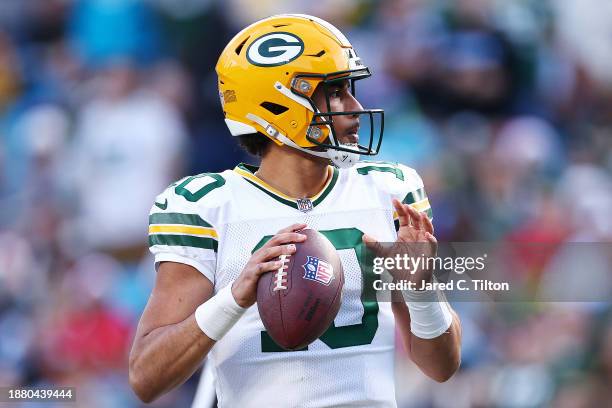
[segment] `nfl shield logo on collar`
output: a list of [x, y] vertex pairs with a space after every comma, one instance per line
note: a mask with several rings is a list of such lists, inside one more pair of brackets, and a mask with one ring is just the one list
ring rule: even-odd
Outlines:
[[296, 200], [297, 206], [300, 211], [305, 212], [311, 211], [313, 209], [313, 205], [311, 200], [307, 198], [301, 198]]

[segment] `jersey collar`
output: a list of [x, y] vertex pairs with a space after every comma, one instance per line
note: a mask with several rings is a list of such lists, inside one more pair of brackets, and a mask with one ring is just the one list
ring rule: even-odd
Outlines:
[[[238, 174], [247, 182], [276, 200], [295, 209], [299, 209], [297, 202], [298, 198], [287, 196], [289, 195], [284, 194], [271, 186], [253, 174], [258, 170], [257, 166], [241, 163], [233, 170]], [[328, 166], [328, 178], [326, 183], [319, 193], [312, 197], [308, 197], [314, 207], [321, 203], [330, 193], [338, 180], [339, 171], [336, 167]]]

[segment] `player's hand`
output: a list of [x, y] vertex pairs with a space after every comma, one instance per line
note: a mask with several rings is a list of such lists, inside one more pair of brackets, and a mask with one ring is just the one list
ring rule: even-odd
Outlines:
[[306, 239], [306, 235], [295, 232], [306, 228], [307, 225], [303, 223], [297, 223], [289, 226], [280, 230], [265, 244], [261, 248], [254, 252], [244, 268], [232, 286], [232, 293], [237, 303], [242, 307], [249, 307], [255, 303], [257, 295], [257, 289], [258, 281], [262, 274], [272, 271], [277, 270], [282, 266], [282, 262], [274, 259], [281, 255], [286, 254], [293, 254], [296, 250], [294, 243], [304, 242]]
[[[377, 256], [394, 258], [398, 255], [403, 256], [404, 254], [414, 258], [422, 257], [425, 259], [436, 256], [437, 252], [437, 241], [433, 234], [434, 230], [433, 225], [425, 213], [420, 213], [409, 205], [403, 204], [398, 200], [394, 198], [393, 205], [398, 214], [400, 226], [396, 242], [392, 244], [382, 244], [372, 237], [366, 234], [363, 235], [363, 240], [367, 247], [373, 251]], [[422, 267], [415, 271], [397, 270], [389, 270], [395, 280], [399, 280], [403, 279], [415, 282], [417, 288], [421, 286], [421, 281], [430, 282], [433, 271]]]

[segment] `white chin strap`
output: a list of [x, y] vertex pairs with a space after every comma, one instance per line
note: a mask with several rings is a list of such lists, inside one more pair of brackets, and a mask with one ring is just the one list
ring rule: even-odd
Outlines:
[[[262, 118], [254, 114], [248, 113], [247, 118], [257, 123], [265, 129], [267, 134], [270, 136], [286, 145], [314, 156], [329, 159], [337, 168], [347, 168], [351, 167], [359, 161], [360, 154], [356, 153], [341, 151], [333, 149], [328, 149], [322, 152], [311, 150], [300, 146], [290, 139], [278, 131], [269, 123]], [[350, 144], [342, 144], [339, 146], [350, 148], [355, 145]]]
[[[360, 154], [351, 152], [341, 151], [333, 149], [328, 149], [326, 152], [331, 161], [339, 168], [347, 168], [351, 167], [358, 162], [360, 158]], [[341, 147], [345, 147], [349, 148], [354, 146], [351, 144], [340, 144]]]

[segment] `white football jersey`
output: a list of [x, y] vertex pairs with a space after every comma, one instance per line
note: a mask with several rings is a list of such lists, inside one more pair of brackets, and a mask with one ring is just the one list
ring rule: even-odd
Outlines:
[[395, 407], [394, 370], [394, 320], [390, 304], [376, 301], [374, 296], [365, 296], [364, 291], [372, 291], [373, 271], [360, 267], [359, 256], [364, 248], [363, 232], [387, 243], [396, 239], [397, 218], [390, 199], [397, 198], [422, 211], [431, 212], [421, 179], [413, 169], [400, 165], [381, 162], [362, 162], [350, 169], [328, 168], [328, 181], [320, 193], [307, 199], [295, 199], [279, 192], [254, 175], [256, 168], [244, 164], [220, 173], [207, 173], [185, 178], [175, 183], [158, 196], [150, 214], [149, 243], [156, 262], [169, 261], [184, 263], [195, 267], [214, 284], [215, 293], [237, 278], [254, 250], [279, 230], [294, 223], [303, 222], [327, 236], [337, 249], [342, 262], [345, 278], [341, 308], [331, 327], [318, 339], [302, 351], [282, 351], [265, 331], [256, 306], [250, 307], [236, 324], [211, 350], [208, 361], [212, 364], [219, 407]]

